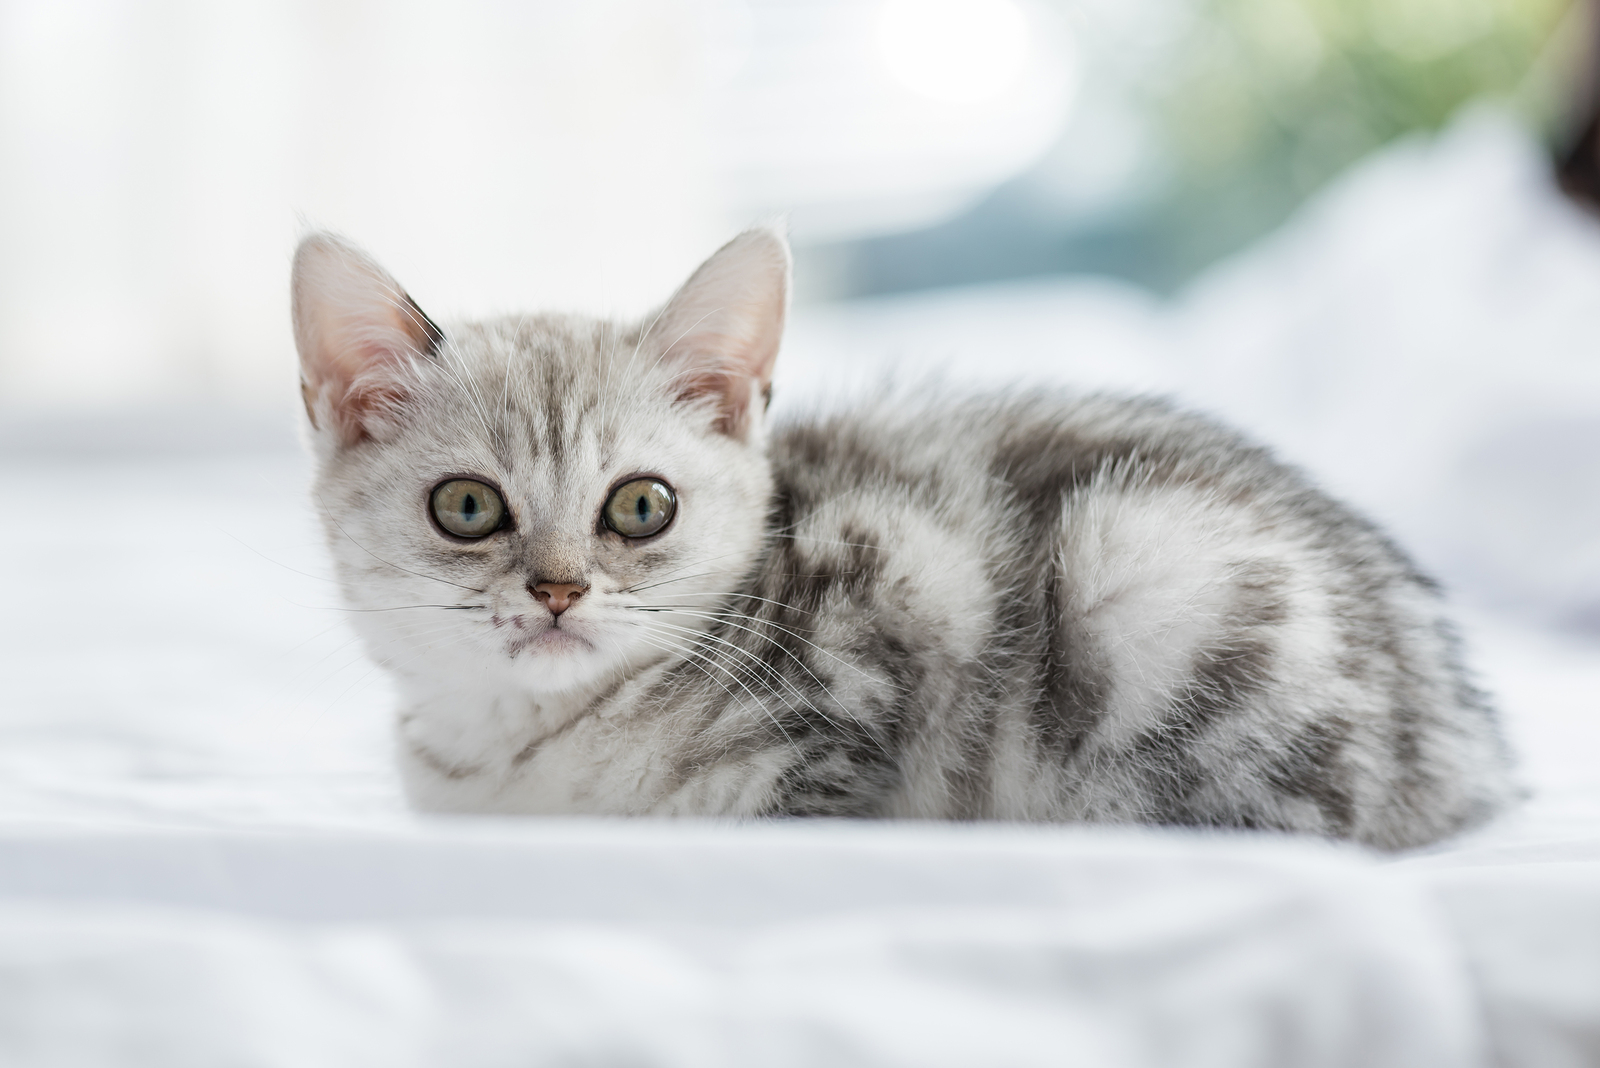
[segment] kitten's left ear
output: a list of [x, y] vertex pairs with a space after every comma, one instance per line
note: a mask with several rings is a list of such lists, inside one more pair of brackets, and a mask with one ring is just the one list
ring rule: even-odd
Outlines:
[[709, 399], [716, 404], [718, 429], [732, 437], [748, 441], [765, 407], [788, 308], [791, 256], [786, 240], [773, 229], [761, 228], [744, 231], [707, 260], [676, 293], [646, 331], [646, 346], [660, 355], [662, 364], [673, 372], [672, 387], [679, 400]]

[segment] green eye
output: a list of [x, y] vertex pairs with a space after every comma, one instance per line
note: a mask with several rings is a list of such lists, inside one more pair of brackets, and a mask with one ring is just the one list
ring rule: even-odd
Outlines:
[[501, 526], [505, 511], [504, 504], [498, 492], [484, 483], [467, 479], [455, 479], [443, 483], [434, 489], [431, 498], [431, 505], [434, 517], [442, 528], [452, 534], [468, 538], [482, 537], [495, 531]]
[[660, 480], [645, 478], [629, 482], [615, 490], [603, 509], [604, 520], [607, 526], [621, 535], [637, 538], [649, 536], [661, 530], [672, 517], [675, 510], [675, 499], [672, 489]]

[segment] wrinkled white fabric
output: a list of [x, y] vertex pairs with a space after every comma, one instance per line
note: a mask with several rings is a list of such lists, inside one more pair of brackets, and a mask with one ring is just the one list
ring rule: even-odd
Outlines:
[[63, 1065], [114, 1063], [117, 1049], [139, 1049], [149, 1064], [356, 1065], [468, 1064], [859, 1065], [1440, 1066], [1487, 1064], [1474, 986], [1425, 888], [1355, 854], [1288, 841], [1013, 827], [723, 825], [538, 820], [425, 828], [400, 836], [213, 834], [11, 837], [1, 842], [0, 1062]]

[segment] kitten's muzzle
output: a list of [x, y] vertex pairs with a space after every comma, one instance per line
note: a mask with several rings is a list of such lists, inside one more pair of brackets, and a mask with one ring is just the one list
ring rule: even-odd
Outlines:
[[529, 592], [554, 615], [559, 615], [570, 607], [580, 597], [589, 591], [588, 584], [562, 583], [539, 581], [528, 584]]

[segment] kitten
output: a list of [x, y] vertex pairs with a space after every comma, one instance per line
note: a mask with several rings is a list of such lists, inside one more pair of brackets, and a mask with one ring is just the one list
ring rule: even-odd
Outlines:
[[790, 256], [781, 236], [752, 229], [708, 259], [658, 314], [636, 325], [548, 315], [439, 327], [365, 254], [329, 234], [307, 237], [294, 259], [293, 316], [319, 473], [315, 493], [356, 629], [402, 693], [398, 735], [404, 782], [415, 806], [434, 811], [986, 818], [1269, 828], [1353, 839], [1386, 849], [1419, 845], [1485, 820], [1513, 794], [1492, 709], [1464, 677], [1435, 588], [1381, 533], [1236, 434], [1160, 402], [1034, 391], [908, 403], [888, 398], [824, 418], [769, 427], [764, 408], [786, 314]]

